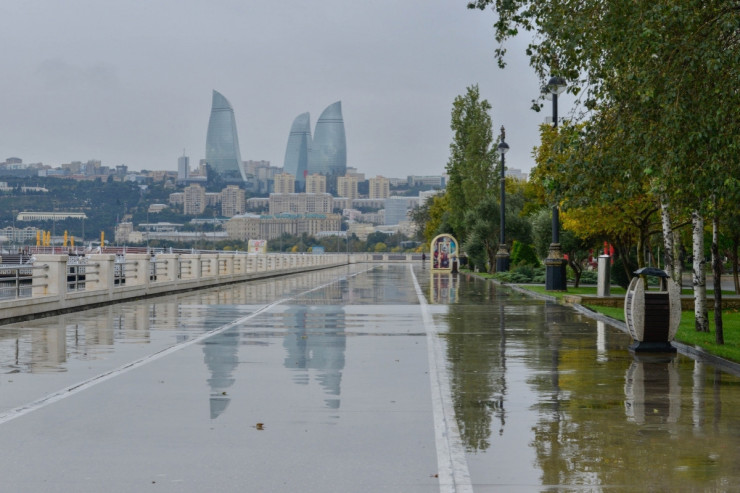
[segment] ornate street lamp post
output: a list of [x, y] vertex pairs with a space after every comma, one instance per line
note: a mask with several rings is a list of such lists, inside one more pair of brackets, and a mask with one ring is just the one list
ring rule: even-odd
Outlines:
[[[566, 265], [560, 245], [559, 234], [560, 227], [559, 222], [559, 209], [556, 202], [552, 210], [552, 241], [549, 248], [548, 257], [545, 261], [546, 267], [546, 290], [551, 291], [567, 291], [567, 284]], [[554, 76], [548, 81], [547, 90], [552, 96], [553, 106], [553, 127], [557, 129], [558, 121], [558, 95], [564, 91], [566, 87], [566, 81], [561, 77]]]
[[505, 141], [505, 130], [503, 126], [501, 128], [501, 136], [497, 151], [501, 158], [500, 193], [500, 238], [498, 250], [496, 254], [496, 272], [504, 272], [509, 270], [509, 253], [505, 238], [505, 153], [509, 150], [509, 146]]

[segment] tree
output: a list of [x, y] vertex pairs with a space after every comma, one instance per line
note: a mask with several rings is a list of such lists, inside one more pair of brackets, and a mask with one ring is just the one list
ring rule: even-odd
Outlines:
[[[567, 255], [569, 265], [574, 274], [574, 287], [579, 287], [580, 279], [583, 271], [584, 263], [587, 259], [589, 254], [595, 243], [594, 238], [584, 233], [577, 233], [568, 229], [567, 222], [567, 215], [563, 215], [563, 228], [560, 235], [561, 245], [564, 254]], [[551, 237], [552, 225], [549, 208], [544, 208], [531, 216], [531, 221], [533, 233], [535, 248], [540, 256], [544, 257], [546, 256]], [[628, 266], [627, 274], [628, 276], [632, 273]]]
[[[557, 131], [549, 126], [541, 126], [541, 145], [535, 150], [535, 160], [537, 164], [532, 173], [532, 183], [541, 190], [542, 203], [558, 203], [563, 211], [561, 221], [564, 229], [578, 237], [578, 241], [574, 238], [569, 242], [575, 249], [569, 253], [569, 262], [578, 277], [580, 268], [573, 263], [585, 246], [603, 240], [613, 244], [623, 259], [627, 277], [631, 277], [633, 271], [646, 265], [651, 236], [661, 232], [661, 224], [657, 213], [660, 207], [657, 196], [651, 191], [650, 180], [637, 172], [633, 180], [621, 180], [611, 181], [613, 171], [620, 168], [616, 162], [607, 164], [594, 158], [594, 152], [585, 143], [591, 137], [585, 124], [572, 125], [567, 122]], [[637, 254], [637, 265], [630, 265], [630, 252], [635, 247]], [[622, 162], [628, 160], [621, 156]], [[631, 166], [625, 162], [624, 166]]]
[[424, 241], [428, 246], [436, 235], [446, 233], [453, 234], [452, 229], [448, 222], [449, 197], [446, 193], [442, 195], [437, 195], [428, 199], [425, 204], [416, 208], [412, 212], [412, 221], [416, 224], [417, 230], [421, 236], [420, 240]]
[[[500, 203], [495, 197], [489, 196], [482, 201], [465, 215], [465, 220], [469, 233], [463, 244], [464, 250], [476, 266], [487, 266], [487, 271], [492, 271], [496, 264], [496, 254], [499, 245], [500, 227]], [[520, 215], [523, 203], [523, 197], [515, 195], [509, 196], [507, 193], [507, 207], [505, 213], [505, 238], [514, 239], [527, 243], [531, 242], [531, 225], [526, 218]]]
[[[736, 116], [740, 95], [736, 85], [740, 71], [740, 53], [737, 33], [740, 26], [740, 6], [723, 0], [605, 2], [591, 0], [575, 3], [568, 0], [539, 1], [533, 0], [475, 0], [468, 7], [483, 9], [492, 5], [499, 17], [495, 25], [496, 39], [501, 43], [521, 28], [538, 34], [528, 48], [531, 64], [543, 79], [553, 73], [571, 80], [571, 93], [585, 90], [584, 107], [590, 110], [591, 146], [601, 164], [619, 162], [618, 156], [628, 149], [630, 157], [637, 166], [618, 167], [608, 166], [611, 175], [622, 175], [622, 180], [632, 180], [636, 169], [650, 178], [653, 190], [677, 208], [693, 214], [696, 235], [704, 235], [699, 223], [711, 208], [705, 198], [714, 193], [721, 197], [740, 177], [740, 124]], [[702, 280], [695, 277], [695, 303], [698, 314], [706, 300], [702, 293]], [[497, 55], [502, 66], [505, 50], [499, 48]], [[694, 251], [694, 259], [703, 258], [702, 251]], [[698, 236], [693, 244], [702, 244]], [[697, 330], [702, 320], [697, 316]]]
[[510, 259], [511, 265], [515, 266], [522, 265], [529, 265], [537, 268], [541, 263], [535, 252], [533, 247], [529, 244], [514, 240], [512, 244]]
[[375, 243], [375, 244], [372, 251], [373, 251], [377, 253], [389, 251], [387, 245], [383, 242], [377, 242], [379, 243]]
[[492, 124], [490, 114], [491, 106], [487, 100], [481, 100], [477, 84], [469, 87], [465, 95], [456, 97], [451, 114], [451, 128], [454, 133], [453, 140], [450, 146], [450, 156], [446, 168], [449, 178], [446, 192], [449, 202], [448, 211], [450, 224], [456, 237], [462, 241], [466, 236], [468, 231], [465, 221], [466, 213], [486, 198], [497, 181], [494, 176], [494, 167], [497, 157], [493, 149]]

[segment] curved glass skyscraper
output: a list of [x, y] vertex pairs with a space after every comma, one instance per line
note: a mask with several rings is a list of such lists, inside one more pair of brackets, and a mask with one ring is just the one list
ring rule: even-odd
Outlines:
[[212, 106], [207, 133], [206, 148], [206, 163], [227, 181], [236, 181], [240, 179], [246, 183], [246, 176], [241, 159], [234, 113], [232, 106], [222, 94], [213, 90]]
[[305, 189], [305, 178], [308, 171], [308, 163], [312, 140], [311, 138], [310, 119], [310, 113], [303, 113], [296, 117], [291, 127], [290, 133], [287, 144], [284, 162], [284, 172], [295, 176], [296, 183], [301, 191]]
[[341, 108], [341, 101], [337, 101], [326, 108], [321, 115], [316, 124], [313, 141], [308, 163], [308, 174], [317, 173], [336, 177], [345, 175], [347, 162], [345, 130]]

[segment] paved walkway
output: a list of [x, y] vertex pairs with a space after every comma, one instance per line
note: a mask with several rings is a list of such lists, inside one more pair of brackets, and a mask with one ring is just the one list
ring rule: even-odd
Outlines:
[[388, 268], [361, 265], [175, 297], [126, 304], [1, 328], [6, 342], [15, 339], [21, 347], [14, 374], [15, 344], [3, 345], [4, 373], [0, 388], [0, 437], [3, 443], [0, 466], [4, 484], [16, 491], [248, 491], [271, 492], [382, 491], [417, 492], [440, 491], [440, 473], [447, 484], [441, 490], [455, 491], [453, 457], [447, 444], [449, 437], [434, 350], [426, 344], [431, 319], [421, 304], [410, 268], [405, 265]]
[[0, 471], [5, 489], [16, 492], [244, 491], [265, 492], [474, 492], [703, 490], [725, 491], [740, 481], [736, 465], [740, 445], [740, 379], [682, 355], [664, 360], [640, 360], [626, 350], [630, 338], [565, 306], [534, 299], [472, 276], [433, 276], [420, 265], [351, 266], [112, 306], [0, 328]]

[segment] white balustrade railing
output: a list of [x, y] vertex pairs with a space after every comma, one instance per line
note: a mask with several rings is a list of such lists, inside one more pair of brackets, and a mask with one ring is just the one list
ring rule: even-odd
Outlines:
[[316, 255], [306, 254], [251, 254], [236, 252], [178, 253], [132, 253], [119, 254], [104, 253], [79, 255], [36, 253], [32, 264], [17, 265], [14, 275], [0, 271], [6, 278], [8, 296], [4, 296], [0, 289], [0, 323], [36, 317], [43, 313], [61, 312], [131, 299], [197, 289], [230, 283], [363, 262], [404, 262], [421, 260], [421, 255], [399, 254], [358, 254], [333, 253]]

